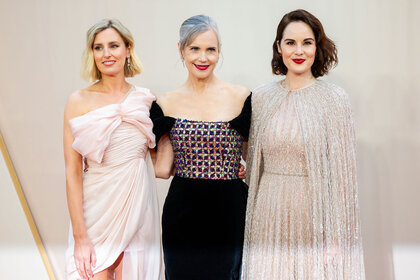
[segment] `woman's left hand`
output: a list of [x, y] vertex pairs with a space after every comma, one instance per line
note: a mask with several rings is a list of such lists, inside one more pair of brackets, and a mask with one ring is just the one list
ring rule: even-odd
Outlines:
[[241, 164], [238, 174], [238, 177], [241, 179], [245, 179], [246, 177], [246, 172], [245, 167]]

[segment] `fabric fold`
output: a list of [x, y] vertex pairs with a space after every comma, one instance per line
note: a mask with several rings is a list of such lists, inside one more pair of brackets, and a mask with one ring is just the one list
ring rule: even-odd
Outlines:
[[[153, 125], [149, 117], [149, 110], [152, 102], [155, 98], [147, 89], [137, 88], [126, 97], [122, 103], [108, 105], [71, 120], [71, 126], [75, 140], [73, 144], [74, 149], [83, 155], [87, 160], [88, 168], [83, 177], [83, 209], [87, 233], [95, 249], [97, 260], [93, 273], [97, 273], [111, 266], [123, 252], [123, 279], [132, 280], [146, 279], [151, 280], [158, 280], [162, 279], [160, 220], [154, 173], [148, 149], [155, 146], [155, 140], [152, 130]], [[66, 253], [67, 265], [67, 275], [70, 280], [80, 279], [74, 263], [74, 242], [71, 227], [69, 237], [69, 246]]]

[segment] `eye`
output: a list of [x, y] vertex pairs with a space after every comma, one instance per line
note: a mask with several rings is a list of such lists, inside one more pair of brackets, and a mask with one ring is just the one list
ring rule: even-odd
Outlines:
[[216, 50], [217, 49], [213, 47], [208, 49], [210, 52], [215, 52]]
[[190, 47], [190, 50], [195, 51], [196, 51], [200, 48], [196, 47]]
[[294, 42], [293, 41], [289, 41], [285, 43], [288, 45], [294, 45]]
[[102, 50], [102, 47], [100, 46], [96, 46], [95, 45], [94, 50], [98, 51]]
[[304, 44], [307, 45], [311, 45], [314, 43], [311, 41], [305, 41]]
[[110, 46], [112, 47], [110, 48], [118, 48], [120, 46], [116, 44], [114, 44]]

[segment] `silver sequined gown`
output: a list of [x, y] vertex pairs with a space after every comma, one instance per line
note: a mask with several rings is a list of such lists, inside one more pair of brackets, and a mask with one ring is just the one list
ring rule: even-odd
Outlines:
[[253, 111], [247, 163], [248, 176], [247, 180], [250, 188], [247, 211], [242, 279], [253, 280], [294, 279], [300, 280], [313, 279], [364, 279], [363, 253], [361, 244], [355, 172], [353, 125], [346, 95], [343, 90], [336, 86], [322, 81], [317, 81], [309, 87], [294, 91], [287, 91], [278, 83], [272, 83], [261, 86], [254, 91], [252, 102]]

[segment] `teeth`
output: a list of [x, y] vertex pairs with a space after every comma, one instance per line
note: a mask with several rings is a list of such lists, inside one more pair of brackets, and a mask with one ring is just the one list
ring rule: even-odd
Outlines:
[[108, 65], [115, 63], [115, 61], [110, 61], [106, 62], [103, 62], [103, 64]]

